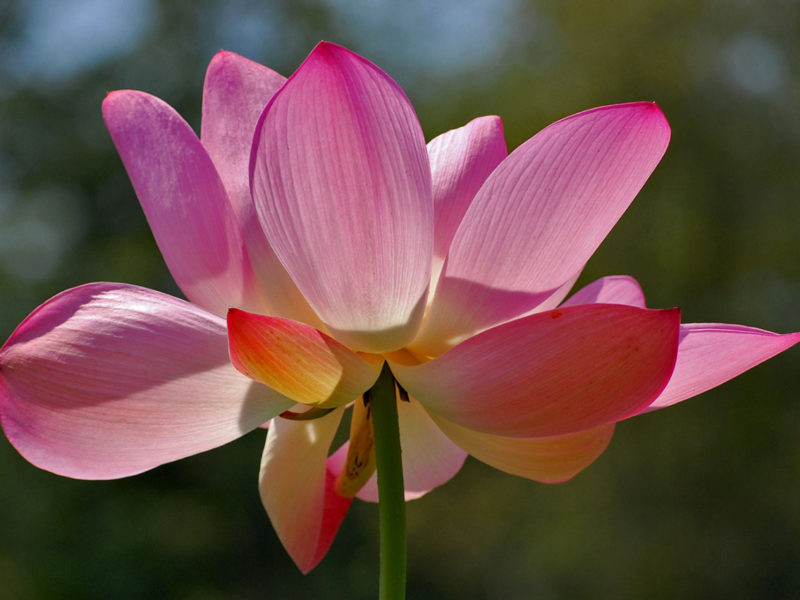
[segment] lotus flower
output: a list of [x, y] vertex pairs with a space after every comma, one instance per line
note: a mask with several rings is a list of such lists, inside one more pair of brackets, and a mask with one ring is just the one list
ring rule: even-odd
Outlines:
[[[647, 310], [639, 285], [630, 277], [604, 277], [566, 298], [585, 264], [649, 177], [667, 147], [670, 131], [660, 108], [648, 102], [601, 107], [570, 116], [544, 129], [507, 156], [500, 118], [482, 116], [425, 144], [420, 124], [400, 87], [375, 65], [339, 46], [321, 42], [289, 79], [232, 53], [221, 52], [213, 58], [206, 77], [200, 139], [172, 108], [157, 98], [138, 91], [113, 91], [103, 103], [103, 115], [168, 267], [189, 302], [125, 283], [94, 283], [67, 290], [42, 304], [15, 330], [0, 352], [0, 415], [7, 438], [32, 464], [65, 476], [88, 479], [122, 478], [224, 444], [269, 422], [260, 475], [260, 494], [278, 535], [301, 571], [309, 571], [323, 558], [353, 498], [377, 500], [369, 409], [362, 398], [387, 362], [396, 380], [406, 498], [416, 498], [454, 477], [468, 454], [503, 471], [547, 483], [571, 478], [603, 453], [618, 421], [681, 401], [714, 387], [797, 343], [800, 333], [781, 335], [735, 324], [680, 324], [678, 310]], [[350, 441], [332, 452], [331, 443], [348, 406], [352, 406]]]

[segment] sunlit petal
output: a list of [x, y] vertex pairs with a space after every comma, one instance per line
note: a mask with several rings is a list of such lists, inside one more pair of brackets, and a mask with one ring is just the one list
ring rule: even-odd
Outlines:
[[422, 131], [408, 99], [396, 83], [374, 65], [345, 49], [329, 43], [321, 43], [270, 102], [257, 129], [251, 172], [251, 188], [261, 224], [278, 257], [334, 337], [358, 351], [381, 352], [399, 349], [413, 337], [423, 313], [429, 283], [433, 242], [433, 212], [429, 163]]
[[250, 259], [271, 313], [319, 326], [317, 318], [283, 267], [267, 241], [259, 223], [250, 193], [249, 176], [250, 152], [257, 122], [268, 101], [287, 79], [270, 69], [231, 52], [221, 51], [215, 55], [208, 67], [204, 86], [201, 140], [215, 165], [239, 220]]
[[763, 330], [739, 325], [693, 323], [681, 325], [678, 354], [674, 372], [667, 386], [647, 410], [653, 410], [666, 407], [699, 394], [723, 383], [751, 368], [797, 344], [800, 340], [800, 333], [778, 334]]
[[65, 291], [40, 306], [15, 331], [0, 352], [0, 416], [6, 436], [24, 457], [39, 467], [70, 477], [97, 479], [123, 477], [227, 443], [253, 429], [293, 404], [272, 390], [239, 374], [229, 362], [224, 320], [186, 302], [151, 290], [121, 284], [95, 283]]
[[352, 501], [337, 495], [332, 489], [337, 473], [328, 466], [327, 454], [344, 411], [340, 409], [324, 417], [310, 421], [289, 421], [278, 418], [273, 420], [269, 429], [261, 465], [259, 488], [262, 501], [278, 536], [289, 554], [302, 572], [307, 573], [325, 556]]
[[281, 318], [253, 314], [232, 308], [228, 315], [228, 329], [231, 359], [235, 367], [244, 374], [273, 388], [294, 401], [328, 408], [348, 404], [371, 387], [379, 375], [383, 362], [380, 357], [357, 354], [329, 336], [306, 324]]
[[565, 301], [561, 306], [571, 306], [585, 304], [603, 303], [628, 305], [645, 308], [645, 299], [641, 288], [634, 278], [627, 276], [607, 276], [593, 282], [580, 289]]
[[525, 437], [551, 436], [574, 432], [623, 419], [648, 406], [666, 385], [674, 365], [678, 342], [679, 310], [657, 311], [619, 305], [599, 304], [568, 307], [519, 319], [481, 333], [431, 361], [414, 366], [390, 362], [391, 368], [401, 385], [429, 410], [466, 428], [498, 435]]
[[433, 281], [437, 279], [451, 241], [466, 211], [477, 192], [488, 176], [507, 155], [501, 119], [495, 116], [487, 116], [474, 119], [462, 127], [444, 133], [431, 140], [427, 146], [431, 168], [434, 208], [434, 268]]
[[475, 197], [454, 235], [430, 310], [415, 345], [425, 354], [434, 355], [446, 350], [449, 340], [460, 340], [486, 328], [530, 312], [578, 273], [634, 198], [664, 154], [669, 138], [669, 127], [659, 108], [654, 103], [635, 103], [596, 108], [555, 122], [515, 150], [489, 177]]
[[560, 483], [573, 477], [593, 462], [604, 452], [611, 440], [615, 425], [609, 424], [578, 432], [556, 436], [531, 438], [507, 437], [483, 433], [461, 427], [445, 419], [434, 416], [435, 422], [449, 437], [471, 455], [493, 467], [508, 473], [546, 483]]
[[265, 307], [245, 249], [239, 222], [211, 158], [187, 123], [168, 105], [154, 96], [136, 91], [124, 90], [110, 93], [103, 103], [103, 117], [127, 171], [162, 254], [176, 282], [190, 301], [219, 315], [224, 315], [231, 305], [257, 311]]

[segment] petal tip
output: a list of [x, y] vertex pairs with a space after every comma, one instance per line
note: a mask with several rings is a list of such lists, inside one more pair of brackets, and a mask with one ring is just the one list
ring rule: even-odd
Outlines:
[[210, 64], [213, 64], [217, 62], [228, 60], [234, 57], [238, 57], [239, 55], [233, 52], [223, 49], [219, 49], [211, 59]]
[[652, 135], [662, 134], [665, 149], [671, 135], [671, 129], [665, 114], [659, 105], [654, 101], [641, 101], [628, 104], [618, 105], [623, 107], [628, 106], [636, 109], [640, 116], [641, 120], [647, 124], [652, 130]]
[[220, 70], [224, 69], [227, 64], [237, 56], [236, 54], [226, 50], [222, 50], [217, 51], [209, 62], [206, 72], [206, 78], [208, 79], [209, 75], [215, 73]]
[[231, 67], [235, 69], [235, 63], [255, 64], [261, 67], [261, 65], [235, 52], [223, 49], [220, 49], [212, 58], [208, 66], [206, 73], [206, 77], [208, 80], [209, 74], [213, 74]]
[[325, 41], [320, 41], [312, 50], [297, 71], [309, 66], [324, 64], [326, 68], [345, 68], [346, 63], [366, 65], [379, 72], [387, 78], [389, 77], [376, 65], [367, 59], [350, 49], [333, 42]]
[[313, 48], [311, 54], [319, 52], [337, 53], [356, 54], [340, 45], [330, 41], [322, 40]]
[[669, 142], [670, 131], [670, 127], [665, 115], [659, 105], [654, 101], [637, 101], [633, 102], [615, 104], [593, 108], [587, 110], [564, 118], [562, 121], [566, 121], [575, 117], [583, 116], [594, 113], [602, 114], [611, 111], [623, 111], [628, 114], [630, 119], [637, 120], [651, 128], [650, 134], [662, 133], [665, 137], [665, 142]]
[[122, 89], [109, 92], [104, 99], [101, 107], [103, 118], [109, 131], [113, 132], [124, 127], [124, 124], [134, 121], [137, 111], [144, 109], [146, 104], [162, 109], [167, 106], [163, 101], [152, 95], [139, 90]]
[[129, 96], [132, 90], [112, 90], [107, 93], [102, 103], [102, 112], [105, 119], [109, 118], [110, 114], [116, 107], [125, 98]]
[[652, 119], [657, 121], [668, 136], [672, 132], [665, 114], [659, 105], [654, 101], [646, 103], [648, 106], [648, 114]]

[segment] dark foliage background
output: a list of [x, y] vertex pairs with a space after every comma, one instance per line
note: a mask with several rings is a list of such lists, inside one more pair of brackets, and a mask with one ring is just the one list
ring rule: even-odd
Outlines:
[[[585, 271], [584, 280], [620, 272], [638, 277], [652, 306], [681, 306], [685, 320], [735, 322], [781, 331], [800, 330], [800, 4], [789, 0], [652, 0], [647, 2], [530, 0], [404, 2], [349, 0], [135, 0], [0, 0], [0, 340], [38, 304], [62, 289], [93, 280], [125, 281], [176, 293], [100, 117], [100, 104], [107, 90], [129, 87], [146, 90], [167, 100], [197, 128], [204, 67], [218, 48], [232, 49], [289, 75], [320, 38], [343, 43], [381, 65], [407, 90], [429, 137], [487, 112], [503, 116], [510, 148], [559, 117], [596, 105], [642, 99], [658, 101], [672, 123], [673, 141], [663, 163]], [[682, 405], [623, 423], [606, 455], [571, 483], [548, 487], [502, 474], [471, 460], [452, 482], [409, 506], [410, 598], [726, 598], [800, 598], [800, 352], [795, 350], [720, 388]], [[375, 506], [356, 504], [326, 560], [308, 576], [301, 576], [281, 548], [257, 499], [256, 478], [264, 432], [256, 432], [226, 447], [124, 481], [74, 482], [37, 470], [0, 439], [0, 598], [14, 600], [139, 598], [214, 599], [370, 598], [376, 591], [377, 534]]]

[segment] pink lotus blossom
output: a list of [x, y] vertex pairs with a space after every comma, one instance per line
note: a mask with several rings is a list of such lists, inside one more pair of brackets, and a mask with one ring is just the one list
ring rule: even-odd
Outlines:
[[[647, 310], [639, 285], [630, 277], [605, 277], [566, 297], [589, 258], [640, 190], [666, 150], [671, 130], [658, 106], [646, 102], [601, 107], [561, 119], [507, 155], [500, 118], [482, 116], [427, 143], [411, 104], [396, 83], [374, 65], [340, 46], [321, 42], [290, 79], [227, 51], [215, 55], [206, 74], [200, 139], [172, 108], [152, 95], [130, 90], [111, 92], [103, 104], [103, 115], [167, 265], [189, 302], [128, 284], [94, 283], [67, 290], [42, 304], [15, 330], [0, 352], [0, 415], [7, 438], [32, 464], [62, 475], [91, 480], [124, 477], [224, 444], [271, 420], [261, 467], [260, 494], [278, 535], [300, 569], [308, 572], [324, 556], [353, 498], [377, 500], [368, 412], [361, 401], [387, 360], [396, 379], [407, 500], [418, 497], [455, 476], [467, 453], [501, 470], [542, 482], [561, 482], [574, 476], [603, 453], [619, 420], [676, 403], [718, 385], [797, 343], [800, 333], [782, 335], [738, 325], [680, 324], [678, 310]], [[332, 452], [332, 441], [348, 404], [353, 407], [350, 442]], [[306, 421], [279, 417], [288, 410], [323, 415]]]

